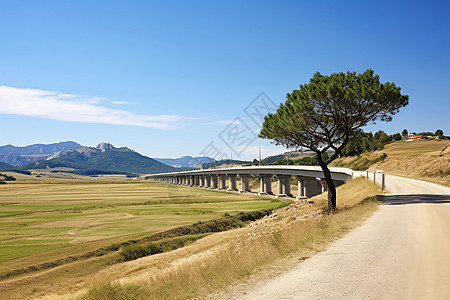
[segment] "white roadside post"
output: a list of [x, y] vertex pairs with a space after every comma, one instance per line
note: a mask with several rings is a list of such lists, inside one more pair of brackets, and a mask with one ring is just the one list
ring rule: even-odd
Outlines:
[[[383, 170], [376, 170], [376, 173], [379, 173], [381, 176], [381, 191], [383, 192], [385, 189], [385, 175]], [[375, 172], [374, 175], [375, 177]], [[375, 178], [374, 181], [375, 183]]]

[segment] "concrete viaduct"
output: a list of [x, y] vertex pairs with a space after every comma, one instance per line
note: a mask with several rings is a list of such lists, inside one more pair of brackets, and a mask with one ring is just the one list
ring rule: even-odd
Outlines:
[[[145, 179], [172, 184], [194, 187], [243, 192], [251, 192], [249, 183], [251, 175], [259, 177], [260, 181], [260, 188], [259, 195], [273, 195], [271, 182], [274, 175], [278, 180], [278, 191], [274, 194], [279, 197], [287, 196], [292, 197], [291, 190], [291, 180], [292, 176], [298, 180], [298, 190], [297, 199], [309, 198], [326, 191], [327, 187], [322, 170], [319, 166], [251, 166], [247, 167], [242, 167], [200, 170], [145, 175]], [[337, 167], [330, 167], [331, 174], [336, 186], [340, 185], [354, 176], [352, 169]], [[237, 186], [238, 176], [240, 179], [240, 187]]]

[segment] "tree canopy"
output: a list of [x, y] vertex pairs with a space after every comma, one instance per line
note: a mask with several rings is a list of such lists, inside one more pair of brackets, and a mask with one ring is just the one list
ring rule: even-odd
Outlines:
[[443, 130], [439, 129], [437, 131], [436, 129], [435, 135], [439, 136], [443, 136], [444, 134]]
[[402, 131], [402, 135], [405, 139], [408, 135], [408, 133], [407, 129], [405, 129]]
[[[330, 75], [323, 75], [318, 72], [314, 74], [309, 83], [301, 85], [299, 89], [287, 94], [287, 99], [283, 105], [282, 103], [274, 114], [270, 113], [266, 116], [259, 137], [271, 139], [276, 143], [291, 148], [306, 148], [316, 152], [317, 160], [323, 171], [328, 187], [329, 209], [336, 209], [336, 200], [335, 187], [327, 165], [337, 158], [352, 136], [358, 133], [357, 129], [379, 120], [384, 121], [391, 121], [393, 115], [397, 113], [399, 109], [407, 105], [409, 97], [400, 93], [401, 88], [390, 82], [381, 83], [378, 75], [374, 74], [373, 70], [369, 69], [359, 75], [355, 72], [339, 73], [334, 73]], [[335, 151], [327, 160], [322, 160], [322, 154], [329, 150]]]

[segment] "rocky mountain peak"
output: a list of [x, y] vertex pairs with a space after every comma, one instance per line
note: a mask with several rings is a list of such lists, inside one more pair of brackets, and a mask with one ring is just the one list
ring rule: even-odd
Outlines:
[[102, 152], [116, 148], [112, 145], [112, 144], [104, 142], [103, 142], [99, 144], [98, 144], [96, 148], [102, 151]]

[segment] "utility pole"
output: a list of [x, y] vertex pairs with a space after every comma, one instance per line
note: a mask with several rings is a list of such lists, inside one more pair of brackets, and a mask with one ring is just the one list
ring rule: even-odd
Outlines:
[[259, 145], [259, 165], [260, 167], [262, 163], [261, 158], [261, 149]]
[[287, 165], [289, 165], [289, 157], [290, 153], [289, 152], [289, 148], [287, 148]]

